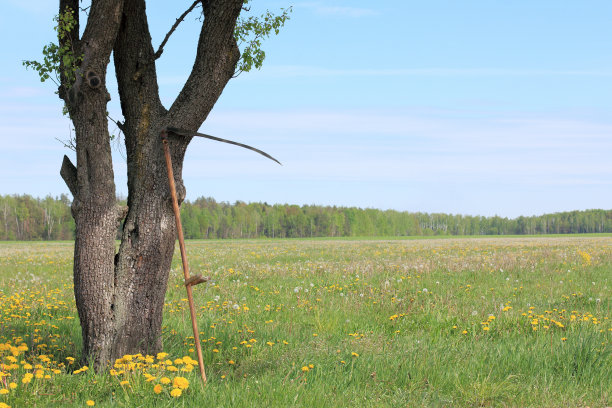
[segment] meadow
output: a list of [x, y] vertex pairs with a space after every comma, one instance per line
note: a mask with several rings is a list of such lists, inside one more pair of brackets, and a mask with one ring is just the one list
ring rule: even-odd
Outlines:
[[95, 373], [80, 361], [80, 330], [72, 289], [72, 242], [0, 243], [0, 407], [119, 407], [351, 407], [445, 406], [450, 407], [506, 406], [511, 407], [604, 407], [612, 405], [612, 325], [611, 320], [612, 236], [570, 236], [564, 237], [481, 238], [402, 240], [311, 240], [187, 241], [187, 251], [192, 272], [210, 276], [211, 282], [194, 287], [194, 292], [208, 384], [201, 387], [178, 251], [174, 257], [164, 311], [163, 352], [154, 356], [130, 355], [118, 360], [109, 372]]

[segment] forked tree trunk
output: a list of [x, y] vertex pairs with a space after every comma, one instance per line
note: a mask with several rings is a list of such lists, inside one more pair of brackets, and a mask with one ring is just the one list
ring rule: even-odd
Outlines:
[[[244, 1], [240, 0], [218, 0], [202, 1], [204, 19], [193, 70], [183, 89], [170, 109], [166, 110], [160, 101], [155, 68], [155, 54], [152, 46], [146, 17], [144, 0], [94, 0], [82, 39], [74, 41], [85, 56], [74, 85], [60, 87], [60, 95], [65, 101], [75, 128], [77, 157], [76, 167], [65, 157], [61, 172], [74, 197], [72, 209], [76, 224], [74, 267], [75, 297], [82, 329], [85, 359], [93, 359], [96, 368], [104, 367], [116, 358], [138, 352], [151, 354], [161, 350], [161, 329], [164, 300], [176, 237], [174, 220], [160, 135], [161, 129], [167, 126], [198, 130], [233, 74], [240, 54], [232, 34]], [[106, 70], [112, 50], [125, 122], [120, 125], [125, 137], [128, 171], [128, 208], [117, 208], [106, 109], [109, 98], [105, 85]], [[179, 200], [184, 200], [185, 190], [181, 179], [183, 158], [191, 138], [171, 136], [169, 140]], [[115, 250], [115, 236], [118, 224], [124, 221], [119, 251]], [[60, 12], [67, 6], [78, 9], [78, 0], [60, 0]], [[90, 76], [100, 79], [99, 83], [89, 81]], [[79, 37], [77, 26], [72, 38]]]

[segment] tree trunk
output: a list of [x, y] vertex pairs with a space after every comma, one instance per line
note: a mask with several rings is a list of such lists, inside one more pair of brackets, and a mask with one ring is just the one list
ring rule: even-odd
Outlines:
[[[78, 40], [78, 24], [72, 33], [77, 49], [83, 51], [84, 57], [75, 84], [67, 84], [64, 76], [59, 93], [66, 103], [75, 128], [77, 159], [76, 168], [66, 156], [60, 172], [74, 196], [72, 209], [76, 224], [74, 267], [75, 297], [82, 329], [85, 359], [92, 359], [96, 368], [101, 368], [123, 355], [136, 353], [151, 354], [161, 350], [161, 329], [164, 300], [176, 237], [175, 225], [160, 135], [161, 129], [170, 126], [196, 131], [202, 124], [234, 72], [240, 54], [232, 33], [244, 1], [240, 0], [203, 1], [204, 20], [193, 70], [183, 89], [170, 109], [166, 110], [160, 101], [155, 66], [156, 56], [151, 45], [144, 0], [93, 0], [83, 39]], [[125, 121], [120, 127], [125, 136], [128, 170], [128, 208], [117, 208], [106, 109], [109, 98], [105, 85], [106, 71], [111, 51], [113, 52], [122, 110]], [[186, 193], [181, 177], [185, 152], [191, 138], [171, 135], [169, 139], [178, 198], [181, 203]], [[116, 254], [114, 241], [118, 223], [125, 218], [120, 247]], [[60, 13], [68, 6], [78, 10], [78, 0], [60, 0]], [[101, 81], [91, 83], [90, 73]]]

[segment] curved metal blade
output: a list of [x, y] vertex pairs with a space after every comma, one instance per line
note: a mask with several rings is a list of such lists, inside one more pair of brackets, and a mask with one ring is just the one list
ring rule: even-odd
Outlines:
[[258, 149], [248, 145], [225, 139], [206, 134], [186, 130], [173, 127], [167, 127], [167, 131], [184, 137], [195, 136], [203, 137], [212, 140], [225, 143], [234, 145], [248, 149], [258, 153], [262, 155], [267, 158], [276, 162], [282, 166], [282, 164], [276, 159], [270, 155]]

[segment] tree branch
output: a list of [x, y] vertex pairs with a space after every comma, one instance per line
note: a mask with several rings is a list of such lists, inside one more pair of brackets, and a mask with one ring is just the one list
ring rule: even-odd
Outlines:
[[[147, 17], [145, 0], [125, 0], [124, 11], [125, 16], [114, 47], [115, 73], [117, 78], [122, 111], [126, 122], [121, 125], [121, 130], [125, 133], [128, 128], [137, 126], [137, 123], [129, 123], [128, 118], [142, 118], [146, 105], [150, 105], [145, 109], [156, 113], [162, 106], [159, 96], [155, 63], [155, 55], [151, 40]], [[155, 101], [152, 107], [151, 101]]]
[[164, 39], [157, 50], [154, 55], [155, 59], [159, 59], [163, 52], [163, 49], [169, 38], [183, 20], [196, 6], [202, 0], [195, 0], [191, 6], [179, 17], [166, 35]]
[[[74, 10], [74, 19], [75, 23], [67, 36], [58, 38], [59, 47], [64, 47], [67, 42], [71, 42], [73, 54], [79, 47], [80, 20], [79, 17], [79, 0], [59, 0], [59, 11], [58, 16], [60, 16], [68, 10]], [[66, 69], [63, 58], [60, 62], [58, 90], [58, 95], [62, 100], [66, 101], [68, 96], [67, 91], [72, 84], [68, 83], [65, 73]]]
[[[75, 12], [76, 25], [72, 31], [76, 31], [73, 41], [75, 55], [83, 56], [80, 65], [75, 74], [75, 81], [67, 92], [60, 92], [60, 96], [66, 103], [69, 109], [73, 109], [79, 103], [79, 96], [83, 90], [82, 85], [87, 82], [91, 87], [100, 88], [105, 92], [106, 69], [121, 20], [123, 0], [103, 0], [93, 1], [89, 10], [89, 16], [82, 37], [78, 40], [78, 0], [62, 0], [61, 6], [71, 6]], [[97, 79], [95, 83], [90, 80]]]
[[65, 154], [60, 171], [61, 176], [65, 182], [74, 198], [78, 197], [77, 169], [74, 165]]
[[240, 54], [234, 35], [236, 22], [244, 4], [244, 0], [227, 0], [225, 1], [206, 1], [202, 2], [205, 16], [198, 43], [196, 58], [190, 75], [178, 96], [169, 110], [168, 123], [188, 129], [198, 129], [204, 121], [234, 73]]

